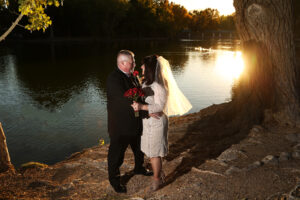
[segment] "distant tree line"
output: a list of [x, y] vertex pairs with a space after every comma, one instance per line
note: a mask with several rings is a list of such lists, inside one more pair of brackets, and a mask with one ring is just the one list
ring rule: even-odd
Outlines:
[[[183, 6], [164, 0], [88, 0], [88, 4], [86, 0], [65, 0], [63, 6], [59, 7], [47, 7], [46, 12], [53, 22], [51, 27], [47, 29], [45, 34], [41, 31], [31, 33], [19, 25], [12, 33], [11, 37], [29, 38], [44, 37], [91, 37], [114, 38], [130, 38], [161, 37], [176, 38], [184, 32], [199, 32], [226, 30], [229, 31], [235, 31], [235, 13], [225, 16], [220, 14], [218, 10], [209, 8], [204, 10], [187, 11]], [[17, 16], [18, 6], [18, 1], [10, 1], [9, 9], [0, 8], [0, 35], [8, 29]], [[300, 36], [300, 1], [294, 0], [295, 26], [295, 34], [298, 39]], [[28, 17], [24, 17], [19, 24], [28, 24]], [[8, 1], [0, 0], [6, 2]]]
[[[234, 19], [234, 15], [223, 16], [215, 9], [209, 8], [205, 10], [188, 12], [183, 6], [164, 0], [88, 0], [74, 0], [70, 1], [66, 0], [63, 6], [56, 8], [49, 7], [46, 12], [51, 18], [53, 22], [51, 28], [46, 30], [46, 34], [42, 34], [42, 31], [30, 33], [19, 26], [13, 31], [12, 36], [25, 37], [48, 37], [52, 35], [59, 37], [94, 37], [113, 38], [132, 37], [136, 38], [151, 37], [169, 37], [173, 38], [185, 31], [189, 31], [198, 32], [216, 30], [235, 30]], [[0, 31], [2, 32], [10, 26], [15, 17], [14, 10], [18, 6], [11, 5], [12, 9], [0, 10]], [[25, 17], [20, 24], [26, 24]]]

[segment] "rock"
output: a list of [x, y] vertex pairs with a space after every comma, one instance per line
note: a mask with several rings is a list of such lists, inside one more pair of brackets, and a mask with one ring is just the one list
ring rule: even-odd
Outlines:
[[150, 200], [162, 200], [166, 199], [167, 195], [159, 195], [161, 196], [157, 196], [147, 199]]
[[81, 163], [92, 163], [93, 161], [94, 160], [90, 158], [86, 158], [85, 157], [81, 158], [80, 160], [77, 160]]
[[92, 173], [89, 173], [85, 175], [81, 178], [85, 178], [93, 176], [92, 175]]
[[247, 170], [251, 170], [259, 167], [263, 165], [264, 164], [260, 161], [257, 161], [251, 164], [247, 167]]
[[66, 184], [61, 187], [63, 191], [64, 190], [69, 190], [74, 189], [74, 184], [71, 182], [70, 184]]
[[228, 164], [224, 161], [220, 161], [218, 162], [221, 166], [225, 167], [228, 167]]
[[228, 167], [228, 164], [224, 161], [213, 159], [209, 160], [208, 160], [205, 162], [212, 163], [215, 165], [215, 164], [220, 165], [224, 167]]
[[224, 178], [224, 175], [222, 174], [211, 171], [198, 169], [198, 168], [193, 167], [192, 166], [191, 171], [205, 174], [212, 175], [223, 176]]
[[251, 129], [249, 135], [251, 137], [259, 137], [260, 135], [260, 128], [256, 127], [255, 127]]
[[274, 194], [267, 198], [267, 200], [291, 200], [290, 197], [289, 199], [287, 194], [277, 193], [278, 194]]
[[228, 175], [232, 175], [233, 173], [237, 173], [242, 171], [242, 170], [234, 166], [232, 166], [227, 170], [226, 170], [225, 174]]
[[262, 159], [262, 162], [265, 164], [271, 164], [275, 165], [278, 164], [278, 158], [272, 155], [270, 155], [266, 156], [266, 157]]
[[292, 142], [299, 142], [300, 140], [300, 139], [297, 134], [288, 134], [290, 135], [286, 135], [286, 139]]
[[196, 183], [194, 183], [193, 186], [196, 187], [201, 187], [203, 184], [200, 182]]
[[74, 168], [79, 166], [82, 164], [75, 162], [71, 163], [68, 163], [64, 164], [64, 167], [67, 168]]
[[68, 157], [67, 160], [77, 157], [79, 157], [81, 154], [81, 152], [76, 152], [72, 154], [70, 154], [72, 155]]
[[249, 138], [248, 141], [249, 142], [255, 144], [262, 144], [262, 142], [253, 138]]
[[296, 186], [290, 193], [290, 195], [289, 199], [294, 200], [300, 200], [300, 185]]
[[70, 190], [74, 189], [74, 184], [72, 182], [69, 184], [65, 184], [61, 186], [57, 186], [55, 190], [53, 191], [56, 192], [61, 192]]
[[91, 163], [86, 163], [86, 166], [89, 167], [100, 169], [104, 169], [103, 168], [100, 164], [101, 163], [95, 162], [89, 162]]
[[36, 188], [40, 187], [51, 186], [51, 183], [49, 181], [45, 181], [41, 180], [42, 181], [36, 181], [32, 182], [27, 186], [30, 188]]
[[130, 200], [145, 200], [143, 198], [139, 197], [134, 197], [132, 198], [128, 199]]
[[300, 143], [296, 145], [293, 147], [294, 152], [295, 151], [300, 151]]
[[238, 155], [243, 154], [242, 152], [237, 150], [232, 149], [228, 149], [222, 153], [222, 154], [216, 159], [220, 161], [224, 161], [226, 162], [235, 160], [240, 156]]
[[296, 151], [292, 153], [292, 158], [295, 159], [300, 159], [300, 152], [298, 151]]
[[183, 152], [179, 155], [183, 157], [188, 155], [188, 152], [186, 151]]
[[291, 154], [286, 152], [281, 152], [280, 157], [279, 155], [279, 160], [280, 162], [289, 160], [290, 158], [291, 160]]
[[264, 130], [264, 128], [263, 127], [259, 125], [256, 125], [251, 129], [256, 132], [260, 132]]
[[72, 182], [75, 184], [81, 184], [79, 183], [84, 182], [80, 179], [74, 179]]

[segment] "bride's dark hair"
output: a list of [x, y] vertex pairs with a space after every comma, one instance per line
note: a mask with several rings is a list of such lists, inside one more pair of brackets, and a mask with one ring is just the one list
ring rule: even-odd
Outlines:
[[147, 85], [151, 85], [154, 81], [155, 80], [155, 76], [157, 64], [157, 60], [158, 56], [156, 55], [150, 55], [152, 56], [147, 56], [143, 58], [142, 63], [145, 67], [144, 77], [143, 82], [144, 83]]

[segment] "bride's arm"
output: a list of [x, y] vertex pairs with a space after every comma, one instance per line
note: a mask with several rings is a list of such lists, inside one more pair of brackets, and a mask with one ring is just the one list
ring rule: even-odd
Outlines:
[[154, 89], [154, 104], [150, 104], [148, 105], [135, 102], [132, 105], [133, 109], [138, 110], [142, 110], [149, 111], [149, 114], [163, 112], [164, 108], [166, 104], [167, 98], [166, 90], [161, 86], [157, 84]]
[[136, 111], [141, 110], [148, 111], [148, 105], [146, 104], [139, 103], [134, 101], [132, 105], [131, 105], [134, 110]]

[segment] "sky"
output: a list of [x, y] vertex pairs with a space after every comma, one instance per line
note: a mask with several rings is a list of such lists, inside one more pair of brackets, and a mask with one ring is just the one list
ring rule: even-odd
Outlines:
[[213, 8], [218, 9], [221, 15], [225, 15], [232, 14], [235, 10], [233, 6], [233, 0], [169, 0], [172, 2], [183, 5], [187, 10], [202, 10], [208, 8]]

